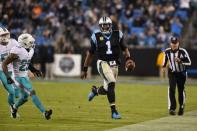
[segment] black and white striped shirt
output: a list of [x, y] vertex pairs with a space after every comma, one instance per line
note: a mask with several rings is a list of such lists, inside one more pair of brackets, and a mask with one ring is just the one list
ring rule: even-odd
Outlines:
[[[172, 72], [181, 72], [186, 71], [186, 66], [187, 66], [191, 65], [191, 61], [187, 51], [185, 49], [181, 48], [180, 47], [177, 51], [173, 51], [171, 48], [167, 48], [165, 51], [165, 57], [163, 61], [163, 67], [166, 67], [168, 60], [169, 62], [169, 67]], [[175, 58], [179, 58], [181, 61], [180, 63], [176, 62], [175, 59]]]

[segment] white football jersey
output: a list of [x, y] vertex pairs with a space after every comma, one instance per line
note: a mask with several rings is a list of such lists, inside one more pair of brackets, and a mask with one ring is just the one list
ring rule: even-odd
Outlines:
[[[2, 72], [2, 63], [5, 58], [9, 55], [10, 50], [14, 47], [18, 45], [18, 42], [14, 39], [10, 39], [7, 45], [4, 45], [0, 44], [0, 69]], [[12, 71], [13, 68], [12, 63], [8, 65], [8, 71]]]
[[10, 53], [15, 54], [19, 57], [18, 59], [13, 62], [13, 64], [14, 72], [15, 76], [23, 77], [27, 77], [28, 75], [28, 70], [29, 64], [31, 61], [31, 59], [34, 53], [34, 49], [32, 48], [29, 52], [24, 48], [20, 46], [15, 46], [17, 47], [13, 47], [10, 52]]

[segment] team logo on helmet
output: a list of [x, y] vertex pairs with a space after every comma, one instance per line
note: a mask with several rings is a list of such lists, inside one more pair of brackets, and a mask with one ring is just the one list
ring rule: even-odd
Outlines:
[[27, 49], [33, 48], [34, 46], [35, 38], [34, 40], [33, 36], [27, 33], [23, 33], [25, 34], [21, 34], [18, 38], [18, 42], [20, 45], [21, 46]]
[[102, 17], [101, 17], [99, 21], [99, 26], [102, 33], [106, 34], [111, 33], [112, 29], [112, 22], [110, 18], [108, 17], [104, 17], [106, 16]]
[[0, 27], [0, 42], [3, 43], [8, 43], [10, 38], [10, 32], [4, 27]]

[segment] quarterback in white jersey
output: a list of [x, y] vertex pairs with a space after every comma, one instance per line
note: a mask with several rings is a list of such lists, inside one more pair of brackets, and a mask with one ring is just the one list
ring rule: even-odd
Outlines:
[[[35, 105], [44, 115], [47, 120], [51, 118], [52, 110], [45, 110], [45, 109], [38, 98], [30, 82], [28, 75], [28, 70], [29, 70], [37, 76], [39, 76], [38, 77], [42, 75], [40, 71], [34, 68], [32, 64], [31, 63], [31, 59], [34, 53], [34, 43], [35, 39], [29, 34], [25, 33], [26, 34], [21, 34], [18, 38], [18, 40], [19, 46], [16, 46], [12, 48], [9, 55], [4, 61], [2, 65], [3, 70], [7, 78], [8, 83], [12, 84], [13, 83], [17, 83], [21, 89], [21, 96], [18, 101], [14, 104], [13, 109], [15, 114], [16, 114], [19, 107], [24, 104], [27, 100], [28, 96], [31, 96], [32, 100]], [[13, 81], [11, 77], [10, 78], [8, 74], [8, 70], [7, 66], [11, 63], [13, 63], [14, 70], [16, 82]]]
[[[3, 72], [2, 67], [2, 63], [4, 59], [8, 56], [11, 49], [13, 47], [18, 45], [18, 43], [15, 39], [11, 39], [10, 37], [10, 33], [6, 28], [2, 27], [0, 27], [0, 79], [4, 87], [8, 93], [8, 103], [10, 106], [11, 108], [14, 104], [14, 101], [16, 94], [18, 95], [16, 92], [18, 91], [16, 87], [15, 88], [11, 85], [7, 83], [7, 80], [5, 74]], [[13, 75], [12, 72], [13, 70], [12, 63], [8, 65], [8, 73], [10, 77]], [[11, 116], [13, 117], [17, 117], [15, 116], [13, 116], [12, 109], [11, 112]]]

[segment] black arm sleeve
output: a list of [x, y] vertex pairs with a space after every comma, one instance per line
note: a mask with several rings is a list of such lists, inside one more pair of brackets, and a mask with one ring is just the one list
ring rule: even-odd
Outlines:
[[91, 46], [89, 50], [90, 53], [93, 54], [94, 54], [96, 50], [96, 46], [92, 39], [91, 40]]
[[124, 37], [120, 38], [120, 46], [122, 51], [123, 51], [127, 48], [129, 47], [123, 42], [123, 38]]
[[32, 65], [34, 64], [30, 63], [28, 69], [32, 72], [34, 72], [39, 71]]
[[125, 44], [124, 40], [124, 36], [122, 32], [120, 31], [118, 31], [119, 43], [120, 47], [122, 51], [125, 51], [126, 48], [128, 48], [127, 44]]

